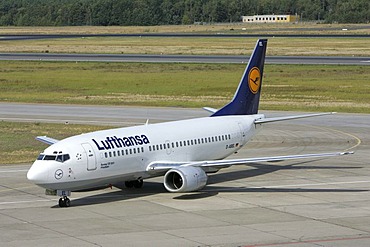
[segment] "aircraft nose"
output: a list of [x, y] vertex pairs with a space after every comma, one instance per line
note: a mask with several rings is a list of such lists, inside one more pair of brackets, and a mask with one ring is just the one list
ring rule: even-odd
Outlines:
[[47, 171], [40, 165], [38, 161], [36, 161], [31, 167], [27, 173], [27, 179], [32, 182], [36, 184], [41, 184], [46, 182], [48, 176], [47, 175]]

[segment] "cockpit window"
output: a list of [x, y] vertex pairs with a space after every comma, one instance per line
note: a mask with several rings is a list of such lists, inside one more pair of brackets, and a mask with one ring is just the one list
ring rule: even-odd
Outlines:
[[44, 154], [40, 154], [37, 159], [38, 160], [43, 160], [43, 159], [45, 155]]
[[40, 154], [37, 159], [38, 160], [52, 160], [60, 162], [64, 162], [70, 159], [70, 155], [68, 154], [52, 155], [48, 155]]
[[56, 155], [45, 155], [43, 160], [56, 160]]
[[60, 162], [64, 162], [70, 159], [70, 158], [69, 154], [65, 154], [63, 155], [59, 155], [57, 156], [56, 161]]

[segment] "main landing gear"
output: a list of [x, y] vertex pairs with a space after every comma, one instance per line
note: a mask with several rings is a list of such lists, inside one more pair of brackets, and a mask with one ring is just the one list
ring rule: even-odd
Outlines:
[[70, 205], [70, 199], [66, 196], [64, 196], [60, 198], [59, 201], [59, 207], [69, 207]]
[[128, 188], [142, 188], [143, 186], [143, 180], [141, 179], [137, 180], [127, 181], [125, 181], [125, 186]]

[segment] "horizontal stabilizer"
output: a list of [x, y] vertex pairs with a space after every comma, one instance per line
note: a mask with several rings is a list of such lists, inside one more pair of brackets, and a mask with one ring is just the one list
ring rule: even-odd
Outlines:
[[211, 113], [214, 113], [218, 111], [219, 110], [214, 108], [208, 107], [203, 107], [203, 109]]
[[312, 117], [328, 115], [334, 114], [337, 112], [328, 112], [326, 113], [306, 114], [302, 115], [289, 116], [283, 117], [265, 118], [263, 118], [255, 120], [255, 124], [259, 124], [272, 122], [283, 121], [296, 119]]
[[51, 145], [57, 143], [59, 140], [45, 136], [37, 136], [35, 139], [46, 144]]

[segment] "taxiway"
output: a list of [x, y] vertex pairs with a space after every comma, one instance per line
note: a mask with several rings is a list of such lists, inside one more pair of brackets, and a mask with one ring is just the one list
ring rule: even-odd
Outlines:
[[[194, 193], [174, 194], [166, 192], [162, 184], [162, 177], [145, 181], [144, 188], [137, 190], [116, 188], [82, 193], [72, 193], [72, 207], [59, 209], [56, 197], [45, 196], [43, 190], [27, 181], [26, 174], [30, 164], [0, 166], [0, 245], [7, 246], [146, 246], [295, 246], [299, 247], [328, 246], [370, 246], [370, 168], [369, 164], [370, 132], [370, 115], [352, 114], [338, 114], [329, 116], [278, 123], [266, 124], [261, 132], [245, 148], [230, 158], [352, 150], [357, 151], [354, 155], [336, 158], [256, 164], [229, 168], [209, 176], [209, 184], [202, 190]], [[17, 104], [0, 103], [0, 119], [21, 121], [82, 122], [122, 126], [143, 123], [149, 118], [156, 122], [203, 116], [207, 115], [205, 111], [192, 109], [76, 106]], [[289, 114], [284, 112], [265, 112], [270, 116]]]

